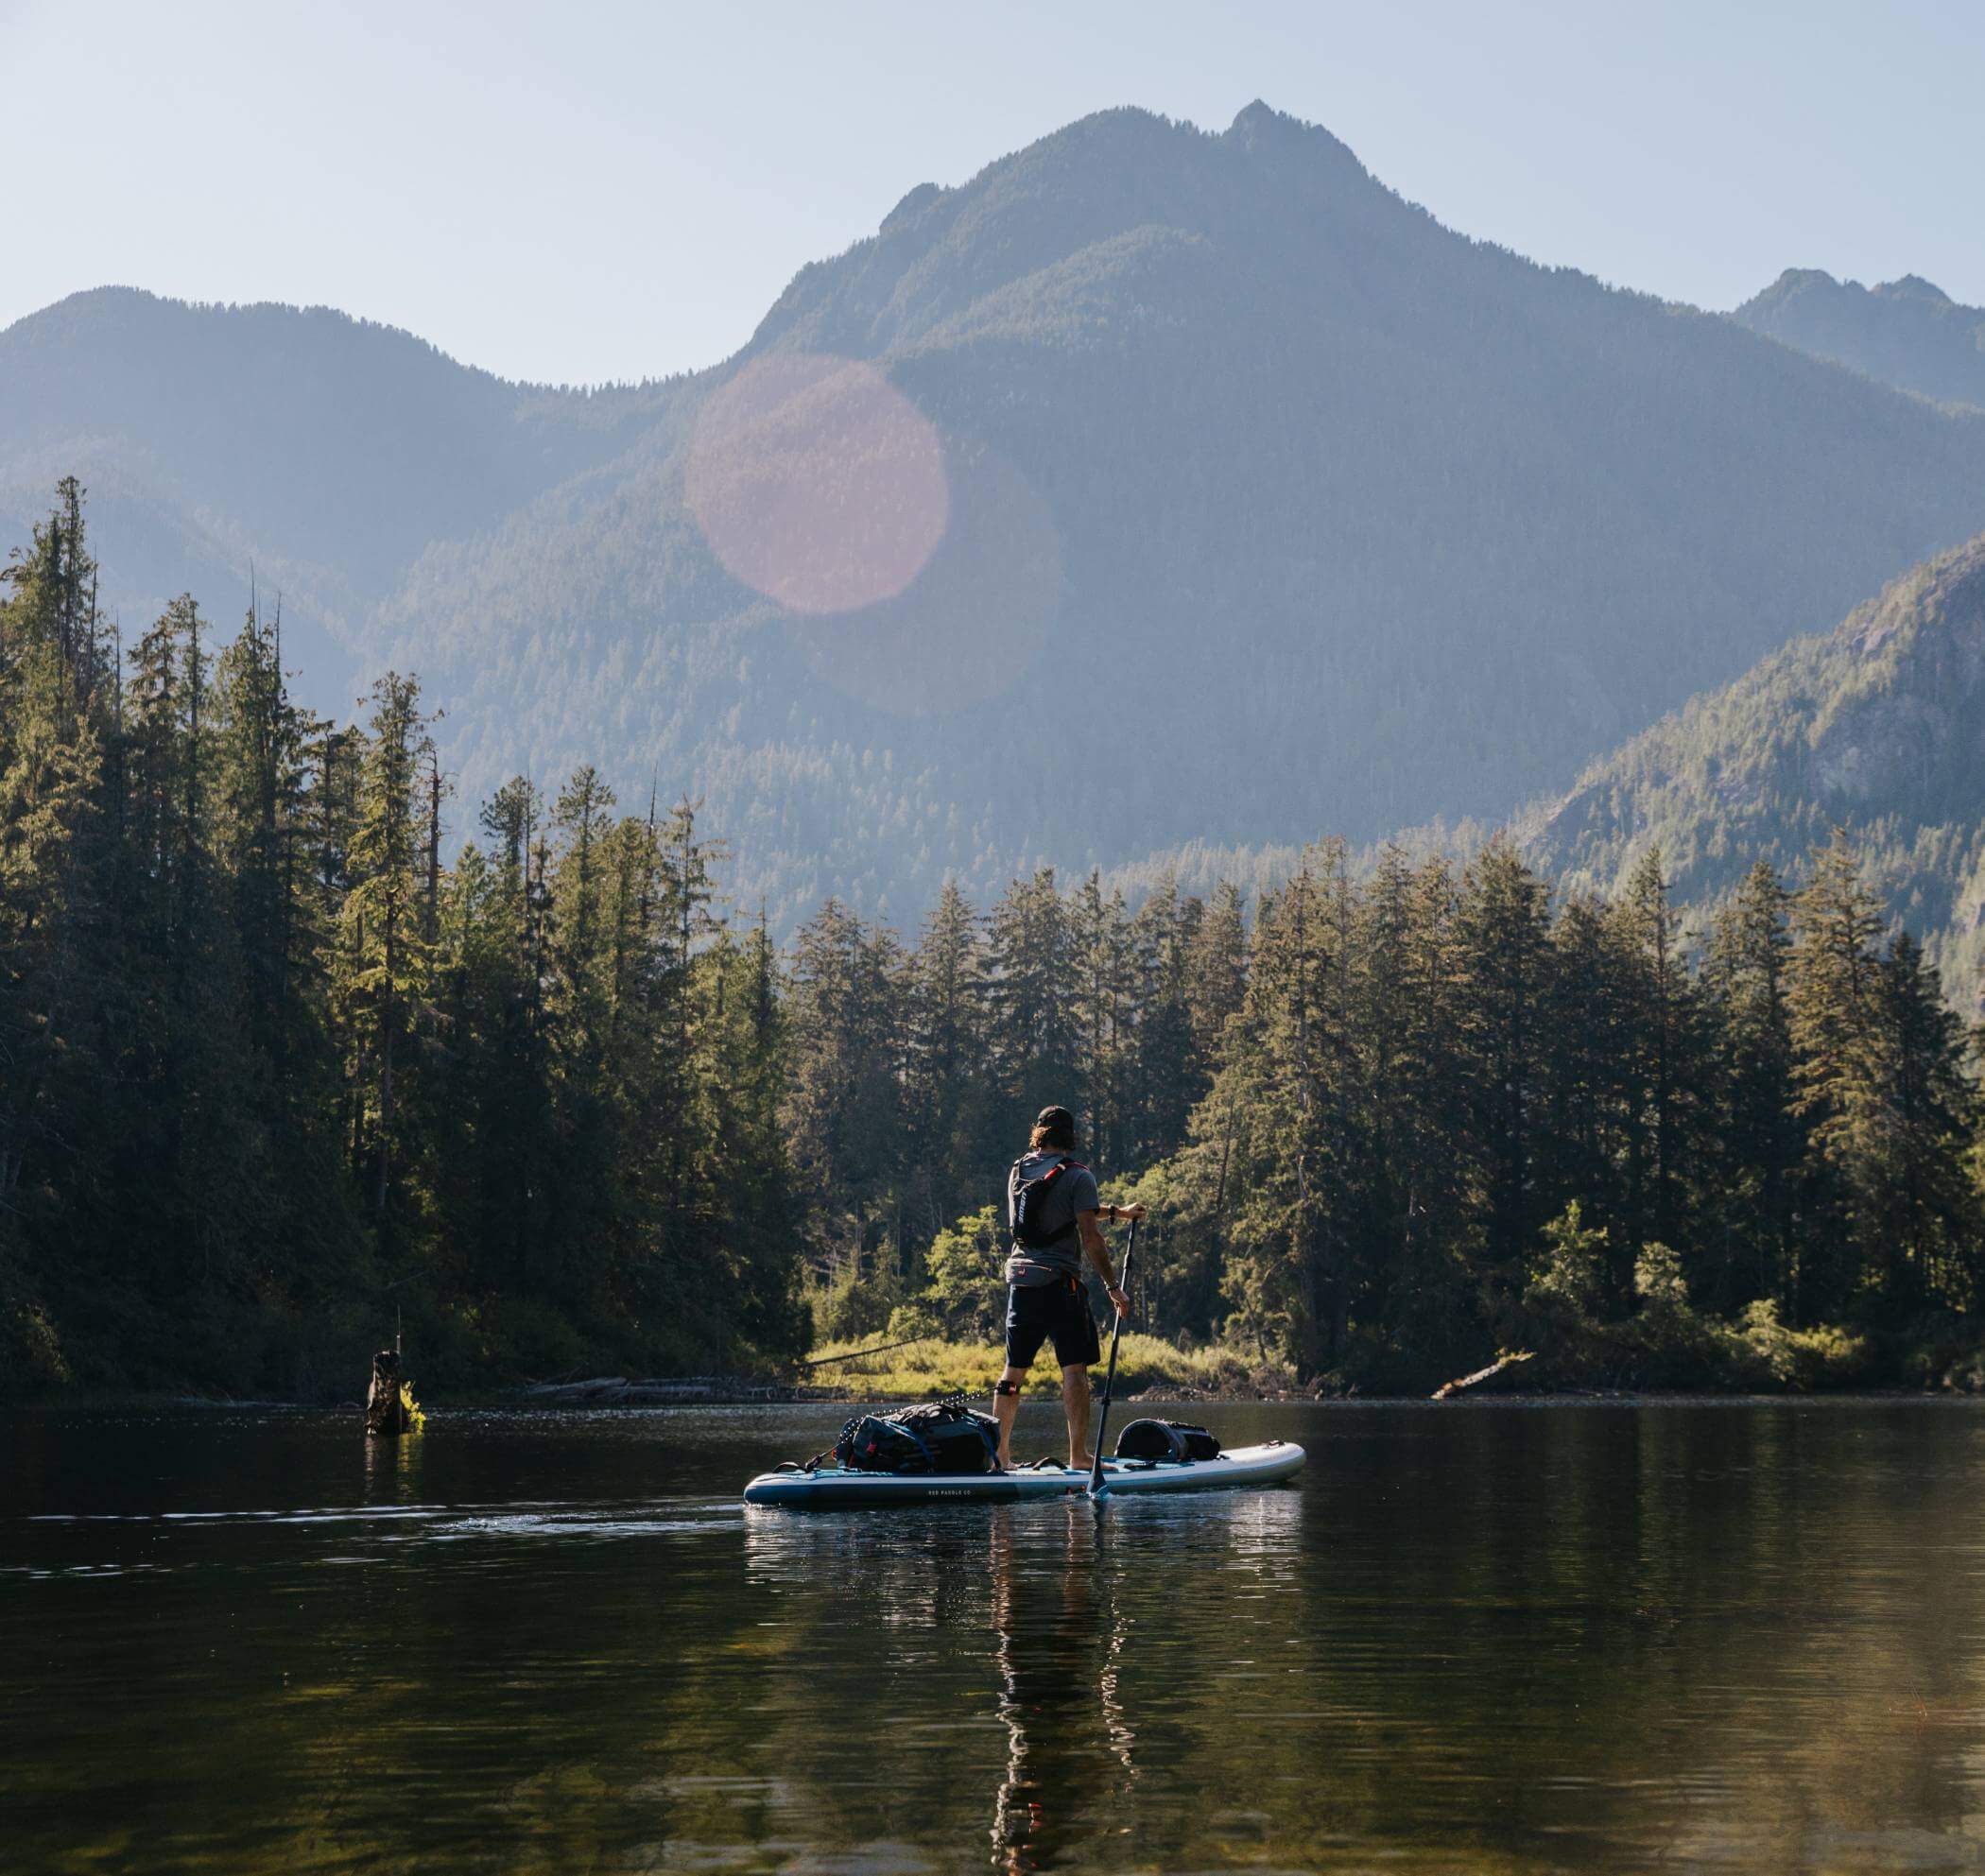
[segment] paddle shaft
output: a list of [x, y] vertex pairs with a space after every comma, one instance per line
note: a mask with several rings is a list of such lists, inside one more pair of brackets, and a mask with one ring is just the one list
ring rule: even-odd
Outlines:
[[[1123, 1311], [1117, 1310], [1114, 1316], [1108, 1368], [1095, 1439], [1093, 1469], [1090, 1483], [1091, 1496], [1099, 1495], [1104, 1489], [1103, 1463], [1106, 1430], [1117, 1365], [1118, 1351], [1124, 1318]], [[1137, 1220], [1133, 1218], [1117, 1285], [1119, 1292], [1128, 1298], [1130, 1278], [1136, 1242]]]

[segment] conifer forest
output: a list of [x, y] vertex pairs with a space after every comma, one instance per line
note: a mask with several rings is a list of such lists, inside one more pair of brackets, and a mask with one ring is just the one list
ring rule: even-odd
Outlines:
[[1188, 894], [1165, 878], [1133, 904], [1099, 881], [1035, 872], [978, 907], [948, 886], [913, 931], [866, 921], [831, 898], [787, 934], [728, 895], [724, 835], [698, 808], [585, 766], [457, 800], [417, 676], [388, 673], [342, 723], [292, 699], [274, 605], [219, 623], [182, 596], [135, 636], [99, 611], [83, 491], [70, 479], [0, 586], [0, 1390], [194, 1390], [337, 1399], [397, 1320], [429, 1378], [473, 1387], [576, 1372], [770, 1372], [826, 1339], [919, 1334], [991, 1342], [997, 1333], [1004, 1176], [1040, 1106], [1068, 1104], [1108, 1196], [1150, 1207], [1134, 1297], [1140, 1330], [1325, 1387], [1413, 1393], [1519, 1348], [1557, 1385], [1717, 1386], [1976, 1381], [1985, 1204], [1972, 1037], [1841, 835], [1786, 877], [1762, 863], [1704, 916], [1676, 904], [1656, 848], [1611, 901], [1559, 891], [1504, 837], [1465, 861], [1320, 841], [1271, 888]]

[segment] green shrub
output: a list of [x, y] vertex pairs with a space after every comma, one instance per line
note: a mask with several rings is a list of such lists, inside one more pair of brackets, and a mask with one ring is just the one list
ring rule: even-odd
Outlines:
[[859, 1260], [852, 1262], [825, 1283], [811, 1290], [805, 1299], [818, 1334], [831, 1341], [856, 1341], [876, 1338], [889, 1325], [893, 1310], [904, 1299], [902, 1282], [893, 1269], [864, 1268]]
[[924, 1258], [928, 1286], [912, 1306], [921, 1313], [922, 1327], [957, 1340], [989, 1338], [998, 1334], [1005, 1305], [1000, 1278], [1007, 1237], [997, 1207], [989, 1205], [962, 1216], [934, 1239]]
[[69, 1385], [74, 1378], [55, 1326], [40, 1303], [24, 1299], [14, 1301], [0, 1325], [0, 1375], [6, 1376], [5, 1392], [36, 1395]]
[[1600, 1293], [1608, 1231], [1583, 1226], [1581, 1203], [1574, 1198], [1562, 1213], [1543, 1228], [1543, 1250], [1531, 1265], [1528, 1294], [1585, 1317], [1597, 1306]]

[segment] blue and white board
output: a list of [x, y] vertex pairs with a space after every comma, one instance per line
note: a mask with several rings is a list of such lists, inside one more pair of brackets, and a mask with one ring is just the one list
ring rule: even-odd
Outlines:
[[[812, 1509], [884, 1506], [958, 1500], [995, 1502], [1059, 1498], [1087, 1493], [1090, 1474], [1051, 1466], [981, 1474], [893, 1475], [828, 1466], [807, 1473], [795, 1468], [759, 1474], [745, 1487], [746, 1504]], [[1303, 1467], [1306, 1455], [1300, 1445], [1275, 1441], [1230, 1450], [1212, 1459], [1178, 1461], [1106, 1459], [1103, 1472], [1109, 1495], [1266, 1486], [1290, 1477]]]

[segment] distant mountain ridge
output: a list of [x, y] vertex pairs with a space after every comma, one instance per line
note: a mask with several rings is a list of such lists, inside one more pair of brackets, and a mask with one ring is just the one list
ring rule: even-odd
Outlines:
[[596, 396], [509, 383], [457, 363], [415, 336], [324, 308], [186, 304], [129, 288], [102, 288], [73, 296], [0, 332], [0, 517], [16, 542], [44, 508], [55, 477], [75, 473], [91, 486], [96, 528], [106, 546], [106, 602], [144, 611], [190, 588], [223, 625], [235, 623], [252, 561], [268, 590], [287, 589], [310, 678], [345, 692], [354, 658], [313, 638], [313, 626], [348, 639], [434, 538], [477, 533], [613, 451], [660, 393], [650, 387]]
[[1933, 284], [1913, 274], [1871, 287], [1815, 269], [1787, 269], [1769, 287], [1735, 311], [1733, 318], [1752, 331], [1779, 339], [1815, 356], [1845, 365], [1883, 383], [1935, 400], [1985, 407], [1985, 308], [1960, 304]]
[[1659, 844], [1680, 901], [1703, 908], [1723, 896], [1756, 857], [1794, 873], [1838, 824], [1856, 838], [1899, 916], [1920, 936], [1960, 1006], [1978, 1010], [1985, 983], [1985, 534], [1896, 579], [1831, 632], [1794, 641], [1731, 685], [1700, 697], [1587, 770], [1568, 793], [1536, 802], [1512, 827], [1528, 856], [1559, 873], [1567, 888], [1612, 893], [1648, 847]]
[[[1495, 816], [1985, 522], [1985, 417], [1939, 410], [1713, 317], [1622, 292], [1460, 237], [1379, 184], [1330, 133], [1253, 105], [1217, 135], [1131, 110], [1086, 118], [954, 186], [911, 189], [868, 241], [801, 271], [736, 357], [698, 376], [586, 397], [502, 386], [377, 328], [350, 333], [297, 314], [258, 352], [253, 320], [198, 345], [161, 312], [148, 358], [187, 351], [198, 371], [151, 370], [155, 415], [121, 426], [86, 357], [128, 342], [69, 301], [38, 318], [32, 422], [0, 409], [0, 488], [9, 505], [67, 465], [117, 503], [98, 543], [112, 568], [142, 525], [238, 579], [250, 558], [308, 601], [317, 669], [417, 668], [425, 676], [466, 805], [518, 767], [546, 779], [592, 759], [629, 795], [695, 793], [736, 850], [735, 888], [783, 923], [831, 890], [870, 913], [913, 919], [947, 873], [981, 895], [1029, 865], [1110, 866], [1184, 842], [1275, 844], [1330, 828], [1360, 840], [1439, 817]], [[821, 356], [868, 372], [940, 439], [949, 500], [941, 540], [915, 577], [849, 613], [785, 611], [716, 555], [684, 491], [710, 414]], [[317, 379], [303, 344], [347, 362], [333, 411], [256, 394], [256, 373]], [[215, 407], [181, 473], [167, 384]], [[26, 344], [19, 325], [0, 336], [0, 374], [12, 383]]]

